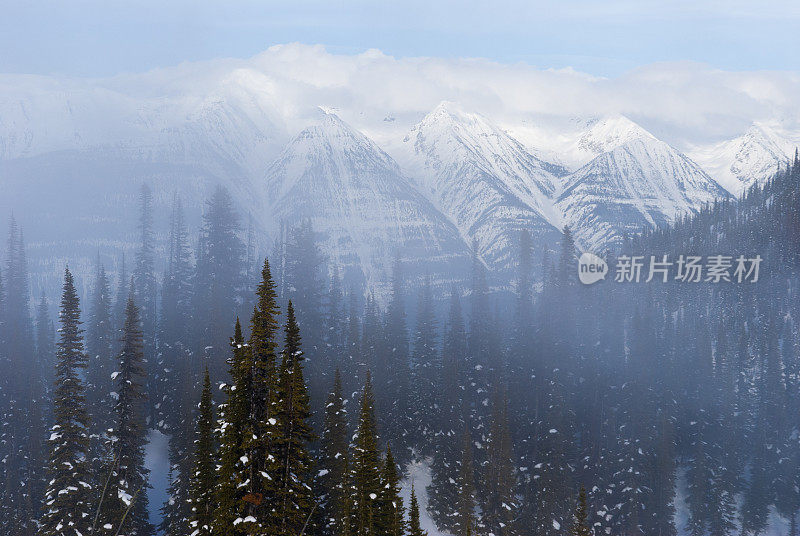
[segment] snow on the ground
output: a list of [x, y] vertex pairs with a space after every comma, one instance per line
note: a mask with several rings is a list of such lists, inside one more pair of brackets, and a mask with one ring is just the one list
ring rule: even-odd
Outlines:
[[406, 476], [401, 482], [402, 488], [400, 494], [403, 500], [407, 515], [410, 504], [411, 488], [413, 483], [420, 509], [420, 522], [421, 528], [427, 532], [429, 536], [452, 536], [448, 533], [442, 532], [437, 529], [427, 510], [428, 502], [427, 487], [431, 482], [431, 474], [430, 459], [426, 459], [409, 463], [406, 468]]
[[[678, 468], [676, 482], [677, 491], [674, 503], [675, 505], [675, 513], [674, 522], [679, 536], [688, 536], [687, 524], [689, 516], [688, 504], [686, 499], [688, 486], [687, 475], [687, 469], [684, 465]], [[789, 521], [778, 514], [774, 507], [770, 507], [766, 530], [765, 529], [764, 536], [783, 536], [789, 533]], [[734, 521], [736, 527], [732, 533], [737, 533], [741, 531], [740, 521], [738, 515]], [[741, 509], [743, 499], [740, 494], [737, 498], [737, 509]]]
[[149, 504], [149, 515], [151, 523], [158, 525], [161, 521], [160, 509], [168, 497], [169, 477], [169, 471], [170, 467], [168, 455], [169, 437], [157, 430], [150, 430], [145, 453], [145, 466], [150, 470], [149, 481], [151, 488], [147, 492]]

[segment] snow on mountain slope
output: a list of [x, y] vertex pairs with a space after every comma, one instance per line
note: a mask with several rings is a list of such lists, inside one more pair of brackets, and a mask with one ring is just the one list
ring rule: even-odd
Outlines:
[[716, 198], [727, 197], [728, 193], [691, 160], [667, 144], [652, 137], [629, 141], [597, 157], [569, 177], [569, 185], [556, 203], [574, 232], [577, 242], [583, 247], [589, 249], [618, 245], [624, 236], [635, 234], [646, 228], [672, 223], [680, 215], [695, 210]]
[[780, 165], [784, 167], [794, 154], [795, 148], [800, 145], [800, 135], [786, 132], [765, 125], [753, 124], [742, 136], [706, 147], [696, 147], [688, 153], [713, 177], [732, 194], [737, 196], [753, 184], [763, 182], [777, 172]]
[[513, 125], [509, 129], [511, 135], [529, 146], [532, 153], [575, 170], [601, 154], [609, 151], [623, 144], [636, 139], [654, 139], [653, 135], [623, 115], [583, 118], [540, 117], [523, 119], [522, 124]]
[[554, 225], [561, 221], [552, 204], [552, 197], [559, 187], [559, 176], [565, 172], [562, 168], [537, 159], [520, 144], [479, 115], [465, 112], [450, 103], [442, 103], [413, 128], [403, 141], [402, 160], [412, 177], [440, 210], [455, 223], [465, 240], [476, 243], [479, 254], [490, 269], [503, 270], [513, 264], [520, 230], [529, 229], [536, 245], [550, 246], [558, 240], [559, 233]]
[[308, 127], [295, 137], [267, 170], [265, 186], [266, 210], [275, 218], [275, 222], [283, 221], [290, 225], [308, 219], [321, 238], [321, 247], [331, 265], [338, 265], [347, 280], [364, 278], [368, 288], [376, 290], [379, 295], [388, 290], [394, 254], [399, 254], [406, 276], [421, 278], [428, 272], [435, 284], [448, 288], [452, 281], [462, 282], [466, 276], [470, 253], [455, 227], [440, 214], [402, 175], [396, 162], [369, 139], [332, 114], [327, 113], [318, 124]]

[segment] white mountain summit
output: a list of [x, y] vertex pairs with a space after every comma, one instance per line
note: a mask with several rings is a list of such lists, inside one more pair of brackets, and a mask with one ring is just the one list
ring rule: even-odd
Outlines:
[[379, 291], [388, 289], [395, 254], [400, 258], [406, 277], [421, 278], [428, 272], [435, 285], [447, 285], [465, 277], [470, 255], [456, 228], [403, 177], [396, 162], [368, 138], [331, 113], [326, 113], [319, 122], [303, 130], [286, 147], [266, 172], [264, 198], [275, 223], [282, 221], [289, 225], [308, 220], [319, 235], [322, 252], [329, 264], [338, 266], [352, 283], [363, 276], [368, 287]]
[[404, 140], [400, 158], [412, 178], [433, 202], [457, 227], [466, 243], [474, 243], [480, 256], [490, 269], [504, 270], [514, 263], [520, 230], [526, 229], [530, 231], [536, 244], [550, 247], [556, 243], [560, 234], [557, 228], [559, 216], [554, 210], [553, 198], [565, 169], [536, 158], [518, 142], [480, 115], [464, 111], [452, 103], [443, 102], [412, 128]]

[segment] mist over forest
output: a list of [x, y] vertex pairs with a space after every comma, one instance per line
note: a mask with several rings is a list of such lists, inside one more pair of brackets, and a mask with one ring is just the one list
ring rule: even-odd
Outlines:
[[[566, 225], [552, 248], [542, 248], [526, 228], [514, 234], [512, 268], [492, 274], [474, 249], [461, 260], [464, 277], [438, 282], [395, 250], [386, 289], [380, 292], [327, 258], [309, 218], [287, 226], [267, 249], [226, 188], [214, 188], [199, 213], [173, 194], [167, 218], [155, 218], [153, 191], [143, 183], [126, 223], [136, 245], [129, 251], [104, 242], [90, 266], [72, 264], [67, 251], [49, 261], [61, 272], [61, 288], [31, 276], [25, 230], [12, 216], [2, 274], [0, 349], [4, 373], [0, 387], [2, 474], [0, 525], [10, 534], [134, 534], [242, 534], [421, 535], [426, 528], [453, 535], [661, 534], [797, 534], [800, 517], [800, 335], [797, 324], [800, 257], [800, 160], [735, 198], [723, 197], [668, 225], [655, 227], [598, 252], [612, 268], [633, 258], [701, 256], [761, 257], [758, 277], [726, 270], [726, 277], [628, 279], [613, 273], [592, 286], [578, 282], [579, 248]], [[144, 457], [155, 434], [167, 438], [168, 475], [152, 473]], [[168, 498], [160, 505], [149, 483], [166, 477]]]

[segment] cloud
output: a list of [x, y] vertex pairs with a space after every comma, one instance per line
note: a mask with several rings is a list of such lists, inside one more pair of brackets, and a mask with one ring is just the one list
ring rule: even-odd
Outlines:
[[[116, 127], [118, 137], [133, 137], [153, 126], [152, 115], [162, 114], [158, 125], [163, 128], [185, 120], [200, 104], [228, 99], [237, 100], [240, 109], [255, 110], [289, 134], [296, 133], [317, 116], [318, 106], [326, 106], [388, 148], [400, 140], [407, 130], [442, 100], [451, 100], [494, 119], [497, 123], [532, 141], [570, 125], [570, 118], [620, 114], [628, 116], [667, 141], [679, 146], [706, 143], [739, 136], [753, 121], [796, 130], [800, 128], [800, 73], [786, 71], [726, 71], [691, 62], [657, 63], [634, 69], [616, 78], [595, 77], [571, 68], [543, 70], [524, 63], [505, 64], [484, 59], [421, 57], [397, 58], [372, 49], [359, 54], [333, 54], [324, 47], [293, 43], [275, 46], [249, 59], [229, 59], [184, 63], [174, 67], [101, 79], [0, 76], [0, 95], [5, 103], [0, 110], [0, 137], [7, 139], [20, 127], [48, 133], [47, 149], [75, 143], [76, 136], [83, 140], [113, 140]], [[39, 128], [24, 123], [32, 117], [41, 123]], [[64, 128], [54, 128], [45, 122], [64, 122]]]

